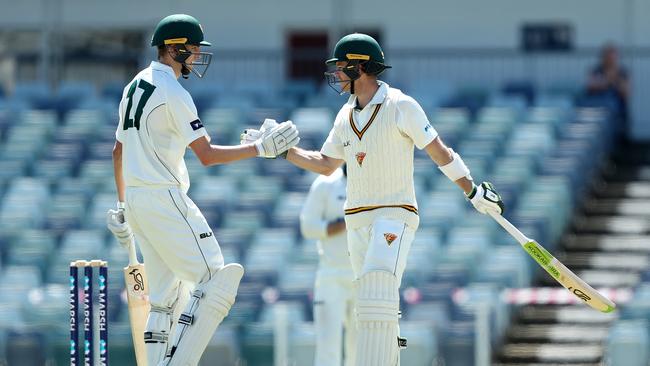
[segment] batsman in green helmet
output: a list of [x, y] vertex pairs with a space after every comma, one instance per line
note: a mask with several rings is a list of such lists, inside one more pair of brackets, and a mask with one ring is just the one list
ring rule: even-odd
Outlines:
[[385, 70], [392, 67], [385, 64], [384, 55], [383, 51], [377, 41], [373, 38], [365, 34], [357, 33], [353, 33], [340, 39], [335, 46], [333, 57], [327, 60], [326, 63], [331, 70], [325, 73], [328, 84], [335, 90], [341, 94], [348, 92], [354, 95], [354, 83], [364, 74], [375, 78]]
[[189, 15], [183, 14], [175, 14], [165, 17], [160, 21], [155, 29], [151, 42], [151, 46], [156, 46], [158, 50], [159, 59], [167, 57], [175, 62], [172, 67], [179, 69], [184, 78], [187, 78], [190, 72], [194, 73], [197, 77], [202, 78], [210, 64], [213, 53], [199, 51], [201, 46], [211, 46], [211, 43], [204, 40], [203, 30], [198, 20]]
[[[134, 335], [137, 342], [144, 344], [146, 360], [139, 359], [137, 364], [155, 366], [178, 366], [197, 365], [210, 340], [232, 306], [243, 274], [243, 267], [236, 263], [225, 263], [216, 235], [200, 210], [187, 194], [190, 186], [190, 178], [185, 160], [188, 147], [204, 166], [223, 164], [254, 157], [275, 158], [299, 142], [298, 131], [290, 121], [272, 127], [262, 136], [245, 145], [225, 146], [213, 144], [189, 92], [179, 83], [179, 78], [191, 74], [202, 77], [211, 60], [210, 53], [201, 52], [200, 47], [211, 45], [204, 40], [203, 30], [196, 18], [183, 14], [175, 14], [162, 19], [155, 30], [151, 43], [159, 49], [158, 59], [135, 75], [124, 88], [118, 110], [119, 119], [113, 151], [113, 165], [117, 196], [117, 208], [107, 212], [107, 226], [121, 245], [130, 250], [137, 241], [145, 263], [150, 306], [148, 316], [133, 318], [134, 322], [146, 321], [143, 332]], [[195, 288], [191, 294], [185, 286]]]
[[[399, 366], [399, 349], [406, 346], [406, 340], [399, 337], [399, 290], [410, 248], [419, 224], [419, 211], [414, 188], [414, 148], [424, 150], [441, 172], [465, 192], [467, 200], [482, 214], [495, 213], [501, 214], [504, 208], [501, 198], [492, 184], [485, 182], [475, 184], [469, 169], [458, 153], [446, 146], [419, 103], [411, 97], [377, 78], [387, 67], [383, 51], [376, 40], [365, 34], [354, 33], [342, 37], [335, 46], [333, 56], [325, 62], [333, 69], [326, 73], [329, 83], [340, 93], [350, 93], [348, 100], [340, 109], [327, 138], [318, 152], [295, 147], [289, 149], [285, 159], [300, 168], [331, 176], [344, 162], [347, 168], [346, 197], [344, 207], [348, 254], [355, 278], [355, 292], [354, 297], [357, 331], [354, 366]], [[317, 365], [337, 365], [336, 361], [331, 359]]]

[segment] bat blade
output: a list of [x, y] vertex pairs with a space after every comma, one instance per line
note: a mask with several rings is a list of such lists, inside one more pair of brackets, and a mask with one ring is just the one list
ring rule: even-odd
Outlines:
[[123, 269], [124, 273], [127, 295], [129, 316], [137, 364], [139, 366], [147, 366], [147, 360], [144, 339], [144, 332], [150, 308], [148, 293], [148, 283], [146, 278], [144, 264], [138, 263], [136, 259], [135, 264], [130, 259], [130, 264]]
[[552, 255], [542, 246], [534, 240], [530, 241], [522, 245], [526, 252], [559, 283], [568, 290], [591, 307], [602, 312], [607, 313], [611, 312], [617, 307], [614, 303], [593, 288], [569, 269]]
[[610, 300], [601, 294], [574, 273], [552, 255], [541, 245], [534, 240], [528, 238], [506, 219], [499, 214], [490, 212], [490, 216], [502, 226], [512, 237], [516, 239], [529, 255], [559, 283], [568, 290], [591, 307], [602, 312], [607, 313], [614, 311], [617, 306]]

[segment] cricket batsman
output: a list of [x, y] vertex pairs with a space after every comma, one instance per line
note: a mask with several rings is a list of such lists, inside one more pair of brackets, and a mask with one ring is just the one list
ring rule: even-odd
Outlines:
[[460, 155], [446, 145], [428, 120], [420, 105], [411, 97], [379, 80], [378, 76], [387, 68], [382, 49], [375, 39], [365, 34], [354, 33], [341, 38], [334, 48], [333, 57], [325, 62], [331, 69], [326, 75], [329, 84], [339, 93], [350, 93], [350, 97], [340, 110], [329, 134], [320, 151], [309, 151], [296, 147], [289, 149], [285, 158], [298, 167], [325, 175], [331, 175], [345, 162], [347, 167], [347, 196], [345, 204], [345, 218], [350, 259], [356, 280], [356, 321], [358, 330], [355, 366], [394, 366], [399, 364], [399, 329], [398, 324], [399, 302], [399, 289], [409, 250], [419, 223], [418, 208], [414, 191], [413, 174], [414, 147], [424, 149], [443, 174], [462, 189], [469, 201], [480, 213], [503, 212], [503, 202], [491, 183], [484, 182], [476, 185]]
[[[200, 24], [193, 16], [176, 14], [162, 19], [155, 29], [150, 45], [158, 49], [158, 59], [136, 75], [125, 88], [119, 107], [119, 120], [113, 152], [114, 172], [118, 196], [117, 210], [109, 211], [108, 227], [126, 248], [133, 234], [137, 239], [145, 261], [151, 307], [144, 334], [148, 365], [197, 365], [208, 343], [233, 304], [244, 271], [240, 263], [225, 264], [218, 242], [200, 210], [187, 195], [190, 181], [184, 159], [185, 150], [189, 146], [205, 167], [260, 156], [272, 159], [298, 143], [298, 132], [292, 123], [287, 122], [277, 125], [251, 144], [232, 146], [212, 145], [191, 97], [178, 81], [179, 77], [187, 78], [191, 74], [201, 78], [210, 65], [212, 54], [202, 51], [202, 47], [209, 47]], [[195, 289], [187, 301], [183, 301], [179, 293], [179, 281], [190, 283]], [[170, 334], [173, 321], [172, 315], [176, 307], [182, 309], [174, 334]]]

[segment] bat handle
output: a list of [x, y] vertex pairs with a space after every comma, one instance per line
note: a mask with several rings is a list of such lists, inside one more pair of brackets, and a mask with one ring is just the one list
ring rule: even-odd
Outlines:
[[135, 265], [139, 263], [137, 257], [135, 245], [135, 241], [133, 240], [131, 240], [131, 241], [128, 248], [129, 252], [129, 265]]
[[488, 211], [488, 214], [498, 223], [514, 238], [521, 244], [525, 244], [532, 241], [527, 237], [506, 219], [498, 213], [492, 211]]

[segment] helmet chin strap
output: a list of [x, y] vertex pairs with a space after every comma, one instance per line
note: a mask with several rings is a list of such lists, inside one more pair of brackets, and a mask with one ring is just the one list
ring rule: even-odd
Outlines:
[[184, 79], [188, 79], [191, 71], [190, 70], [185, 63], [181, 63], [182, 66], [181, 71], [182, 76]]
[[191, 72], [190, 68], [187, 67], [185, 61], [189, 58], [190, 54], [185, 46], [186, 45], [178, 45], [174, 48], [176, 48], [177, 56], [172, 56], [173, 60], [181, 64], [181, 74], [184, 79], [188, 79], [189, 75]]

